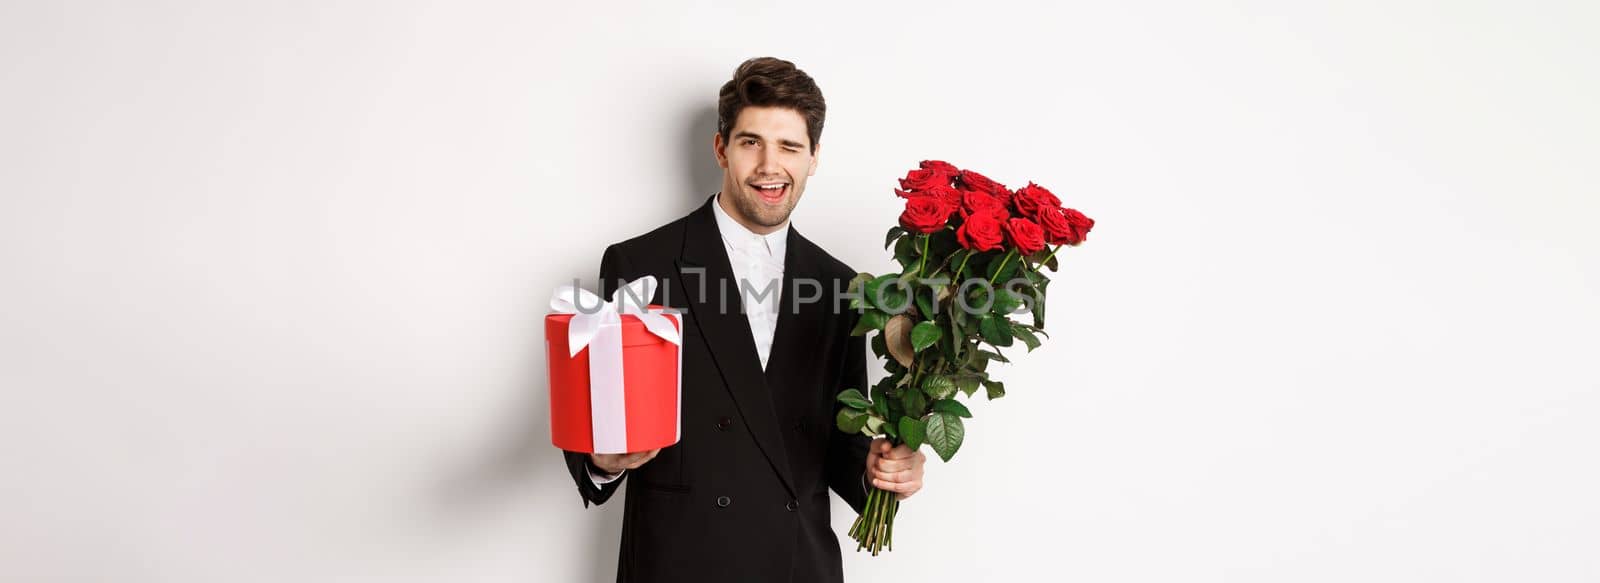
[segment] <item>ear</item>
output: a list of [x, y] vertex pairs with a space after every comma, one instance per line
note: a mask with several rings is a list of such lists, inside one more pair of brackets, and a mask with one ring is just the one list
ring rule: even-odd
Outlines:
[[724, 151], [725, 147], [720, 132], [714, 132], [714, 138], [713, 143], [714, 149], [714, 153], [720, 167], [724, 169], [728, 169], [728, 161]]
[[815, 147], [809, 167], [807, 176], [814, 176], [817, 167], [822, 146], [820, 142], [818, 142]]

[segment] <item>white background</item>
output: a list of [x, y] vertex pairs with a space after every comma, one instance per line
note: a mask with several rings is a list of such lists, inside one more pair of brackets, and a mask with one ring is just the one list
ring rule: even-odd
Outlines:
[[[1011, 395], [975, 405], [966, 445], [949, 465], [931, 461], [924, 491], [901, 508], [894, 551], [872, 559], [841, 536], [850, 581], [1570, 582], [1599, 580], [1600, 306], [1600, 169], [1600, 15], [1592, 2], [1063, 3], [607, 4], [356, 2], [5, 2], [0, 11], [0, 579], [9, 581], [223, 582], [604, 582], [614, 577], [622, 501], [585, 510], [548, 435], [541, 322], [551, 288], [575, 276], [593, 279], [602, 247], [688, 213], [720, 184], [711, 148], [716, 91], [745, 57], [777, 55], [815, 76], [829, 103], [820, 162], [793, 225], [859, 271], [889, 271], [881, 236], [899, 212], [893, 181], [923, 158], [942, 158], [1015, 186], [1036, 180], [1099, 222], [1085, 245], [1067, 251], [1050, 299], [1052, 341], [1004, 371]], [[842, 534], [854, 516], [836, 499], [834, 525]]]

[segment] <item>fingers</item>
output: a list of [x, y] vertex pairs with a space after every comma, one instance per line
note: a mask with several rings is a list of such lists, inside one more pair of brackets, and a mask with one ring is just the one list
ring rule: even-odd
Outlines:
[[903, 459], [879, 458], [874, 466], [881, 472], [889, 473], [909, 469], [913, 467], [913, 460]]
[[620, 454], [591, 454], [594, 465], [610, 473], [615, 473], [619, 471], [636, 469], [657, 456], [662, 449], [658, 448], [646, 451]]
[[922, 483], [920, 479], [901, 482], [893, 482], [875, 478], [872, 482], [873, 486], [881, 490], [898, 493], [900, 500], [908, 497], [921, 489]]
[[915, 460], [899, 460], [879, 459], [873, 464], [869, 466], [870, 472], [869, 477], [894, 482], [904, 482], [919, 479], [923, 473], [922, 465]]
[[900, 483], [912, 481], [918, 477], [917, 472], [913, 469], [902, 469], [904, 470], [886, 471], [879, 470], [872, 473], [869, 477], [873, 479], [881, 480], [894, 483]]
[[887, 449], [883, 457], [902, 460], [906, 459], [910, 459], [919, 454], [921, 452], [911, 450], [908, 446], [901, 444], [891, 449]]
[[635, 469], [641, 466], [655, 457], [659, 454], [660, 449], [658, 448], [644, 452], [640, 452], [629, 454], [627, 459], [623, 466], [628, 469]]

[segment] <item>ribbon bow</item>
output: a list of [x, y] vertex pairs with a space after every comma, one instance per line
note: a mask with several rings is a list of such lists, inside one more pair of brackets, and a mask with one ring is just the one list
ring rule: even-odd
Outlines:
[[614, 292], [610, 301], [603, 301], [597, 294], [571, 284], [564, 284], [558, 288], [550, 301], [550, 307], [554, 312], [575, 314], [570, 321], [568, 333], [569, 356], [575, 357], [583, 348], [589, 346], [603, 325], [619, 326], [623, 315], [632, 315], [637, 317], [651, 333], [671, 343], [681, 345], [679, 333], [669, 319], [659, 311], [650, 311], [645, 305], [653, 296], [658, 282], [654, 276], [646, 275], [622, 286]]

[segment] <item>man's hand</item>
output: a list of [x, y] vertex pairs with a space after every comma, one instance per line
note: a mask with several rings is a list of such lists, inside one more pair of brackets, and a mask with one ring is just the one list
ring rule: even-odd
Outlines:
[[660, 452], [660, 448], [646, 451], [620, 454], [590, 454], [591, 463], [596, 467], [609, 474], [615, 474], [626, 469], [635, 469], [652, 459]]
[[913, 451], [903, 443], [891, 449], [887, 439], [881, 437], [873, 440], [867, 459], [867, 477], [873, 486], [882, 490], [896, 492], [898, 500], [905, 500], [920, 490], [923, 484], [925, 455], [919, 451]]

